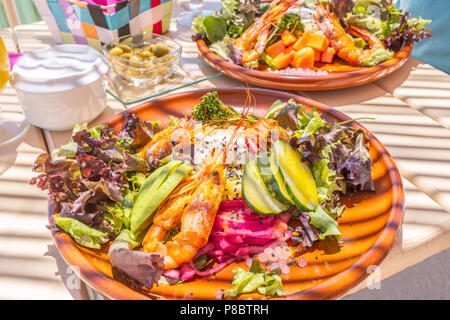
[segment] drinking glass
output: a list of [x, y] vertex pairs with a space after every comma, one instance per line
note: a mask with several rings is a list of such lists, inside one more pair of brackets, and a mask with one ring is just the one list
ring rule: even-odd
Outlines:
[[209, 10], [201, 10], [204, 6], [204, 1], [202, 0], [190, 0], [187, 6], [187, 8], [182, 1], [181, 6], [184, 8], [188, 10], [188, 11], [183, 12], [178, 15], [177, 20], [178, 24], [185, 27], [191, 27], [193, 21], [195, 17], [200, 15], [203, 16], [207, 16], [213, 13]]
[[[0, 174], [7, 170], [15, 161], [17, 154], [16, 150], [22, 138], [27, 132], [30, 127], [23, 114], [15, 112], [2, 112], [0, 105]], [[0, 94], [7, 83], [9, 79], [10, 70], [9, 57], [4, 43], [0, 35]]]
[[8, 81], [9, 79], [9, 72], [10, 70], [9, 59], [5, 44], [0, 35], [0, 93]]

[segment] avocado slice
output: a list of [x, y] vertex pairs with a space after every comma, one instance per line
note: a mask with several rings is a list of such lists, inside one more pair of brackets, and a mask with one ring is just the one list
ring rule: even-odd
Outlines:
[[137, 196], [131, 212], [130, 223], [130, 229], [133, 234], [136, 234], [145, 229], [151, 224], [155, 211], [167, 197], [176, 187], [186, 175], [192, 171], [192, 167], [189, 165], [181, 161], [172, 161], [167, 164], [157, 169], [146, 179]]

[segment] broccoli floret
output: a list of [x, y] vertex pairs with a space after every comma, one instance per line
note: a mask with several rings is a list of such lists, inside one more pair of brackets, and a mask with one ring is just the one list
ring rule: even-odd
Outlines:
[[292, 32], [299, 31], [303, 32], [304, 28], [304, 26], [301, 22], [300, 16], [298, 14], [292, 13], [286, 13], [282, 18], [278, 26], [277, 33], [280, 33], [287, 29]]
[[233, 112], [231, 108], [227, 106], [219, 99], [217, 90], [213, 92], [209, 92], [202, 97], [200, 103], [193, 106], [193, 115], [195, 119], [200, 121], [207, 122], [213, 120], [218, 120], [223, 119], [233, 114]]
[[278, 25], [273, 37], [268, 41], [267, 46], [269, 46], [274, 43], [281, 39], [280, 34], [286, 29], [298, 36], [298, 32], [299, 33], [304, 31], [304, 26], [301, 21], [301, 19], [299, 15], [295, 13], [287, 13], [282, 17], [280, 22]]

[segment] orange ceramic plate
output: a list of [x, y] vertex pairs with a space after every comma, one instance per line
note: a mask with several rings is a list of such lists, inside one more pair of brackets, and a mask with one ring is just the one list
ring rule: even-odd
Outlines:
[[[331, 254], [318, 249], [304, 255], [308, 262], [306, 268], [291, 266], [291, 273], [283, 278], [283, 287], [287, 295], [286, 299], [325, 299], [336, 298], [363, 280], [373, 266], [379, 265], [392, 246], [402, 221], [404, 202], [404, 194], [400, 175], [392, 159], [382, 144], [369, 132], [370, 144], [369, 150], [373, 163], [373, 178], [377, 191], [373, 193], [361, 193], [345, 199], [347, 207], [339, 221], [343, 244], [339, 252]], [[242, 263], [230, 265], [209, 280], [198, 278], [177, 285], [156, 287], [149, 291], [135, 291], [113, 279], [106, 249], [102, 250], [92, 250], [80, 247], [64, 232], [53, 233], [56, 244], [67, 263], [74, 266], [82, 279], [103, 296], [116, 299], [143, 299], [156, 298], [179, 299], [214, 299], [216, 290], [221, 288], [226, 289], [230, 288], [229, 281], [233, 278], [232, 269], [238, 265], [246, 268]], [[200, 90], [171, 95], [153, 100], [131, 109], [140, 118], [146, 120], [160, 120], [163, 127], [168, 124], [168, 115], [180, 116], [190, 113], [193, 107], [208, 90]], [[284, 100], [293, 99], [303, 104], [309, 111], [314, 107], [325, 116], [328, 121], [344, 121], [350, 119], [338, 111], [317, 102], [292, 94], [262, 89], [249, 89], [256, 99], [256, 104], [252, 110], [253, 114], [264, 115], [272, 103], [278, 99]], [[245, 90], [241, 88], [217, 89], [224, 103], [241, 108], [245, 101]], [[123, 115], [119, 114], [106, 123], [118, 130], [122, 124]], [[246, 294], [240, 298], [263, 298], [257, 294]], [[354, 126], [367, 130], [355, 122]]]
[[346, 71], [338, 73], [329, 74], [325, 76], [288, 76], [271, 72], [267, 72], [248, 69], [221, 58], [211, 51], [203, 40], [198, 40], [197, 44], [200, 54], [210, 66], [228, 76], [237, 80], [258, 86], [272, 88], [287, 90], [302, 90], [313, 91], [338, 89], [357, 86], [369, 83], [375, 81], [388, 75], [400, 68], [406, 61], [412, 50], [412, 45], [406, 46], [391, 59], [374, 67], [352, 67], [337, 63], [334, 64], [343, 70], [352, 69], [352, 71]]

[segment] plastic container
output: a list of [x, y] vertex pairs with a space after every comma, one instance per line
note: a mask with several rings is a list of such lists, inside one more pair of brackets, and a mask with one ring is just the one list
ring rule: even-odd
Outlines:
[[106, 93], [103, 82], [103, 78], [109, 70], [109, 66], [104, 56], [91, 47], [84, 45], [57, 45], [25, 54], [17, 61], [12, 70], [10, 81], [15, 89], [27, 120], [32, 124], [41, 128], [51, 130], [68, 130], [78, 123], [88, 122], [96, 118], [106, 107]]
[[[171, 76], [178, 64], [181, 56], [182, 48], [180, 44], [172, 39], [167, 37], [151, 33], [141, 33], [123, 37], [118, 40], [104, 45], [103, 50], [105, 55], [108, 59], [113, 71], [128, 83], [134, 86], [143, 87], [154, 85]], [[163, 56], [153, 58], [140, 62], [133, 62], [114, 54], [110, 53], [111, 49], [119, 45], [125, 45], [132, 49], [143, 48], [158, 43], [162, 43], [168, 47], [169, 53]]]

